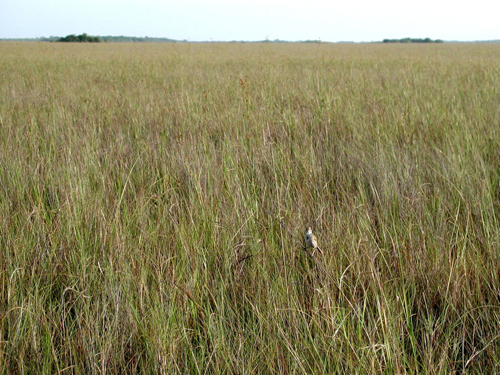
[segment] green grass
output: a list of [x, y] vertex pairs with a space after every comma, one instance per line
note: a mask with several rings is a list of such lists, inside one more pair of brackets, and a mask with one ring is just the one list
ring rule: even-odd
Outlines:
[[[0, 43], [0, 373], [86, 373], [367, 374], [496, 373], [500, 371], [500, 89], [500, 45], [488, 44], [390, 45], [260, 44], [126, 44], [66, 45], [43, 43]], [[299, 242], [306, 225], [312, 225], [325, 254], [312, 260], [302, 250]]]

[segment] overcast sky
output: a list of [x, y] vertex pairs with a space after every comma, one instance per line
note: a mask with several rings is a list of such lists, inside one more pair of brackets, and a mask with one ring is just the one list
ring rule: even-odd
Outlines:
[[329, 0], [136, 0], [0, 0], [0, 38], [32, 38], [87, 33], [91, 35], [113, 35], [163, 37], [193, 41], [211, 41], [280, 39], [293, 41], [319, 38], [323, 41], [376, 41], [384, 39], [409, 37], [467, 41], [500, 39], [500, 0], [453, 1], [431, 0], [410, 1], [400, 0]]

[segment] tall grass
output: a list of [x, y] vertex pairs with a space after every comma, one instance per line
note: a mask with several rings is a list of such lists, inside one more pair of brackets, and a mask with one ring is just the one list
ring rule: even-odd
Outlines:
[[[500, 372], [500, 230], [500, 46], [493, 44], [440, 45], [122, 44], [79, 45], [0, 43], [0, 367], [2, 373], [253, 373], [299, 374], [364, 373], [412, 374], [493, 373]], [[299, 243], [306, 225], [312, 225], [325, 254], [309, 258]]]

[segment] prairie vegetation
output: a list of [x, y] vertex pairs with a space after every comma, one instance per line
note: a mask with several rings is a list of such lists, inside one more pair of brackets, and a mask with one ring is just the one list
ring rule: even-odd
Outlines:
[[[104, 373], [349, 374], [415, 374], [498, 373], [500, 360], [500, 68], [500, 44], [423, 45], [225, 44], [47, 44], [0, 43], [0, 367], [2, 373]], [[307, 256], [300, 244], [306, 224], [313, 226], [324, 255]]]

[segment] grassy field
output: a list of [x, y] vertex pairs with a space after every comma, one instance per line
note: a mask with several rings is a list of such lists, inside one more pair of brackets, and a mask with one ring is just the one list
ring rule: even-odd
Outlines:
[[[125, 373], [192, 374], [405, 374], [500, 373], [500, 44], [385, 45], [271, 44], [62, 44], [5, 42], [0, 44], [0, 365], [1, 374], [121, 374]], [[300, 245], [306, 225], [313, 225], [323, 253], [309, 257]]]

